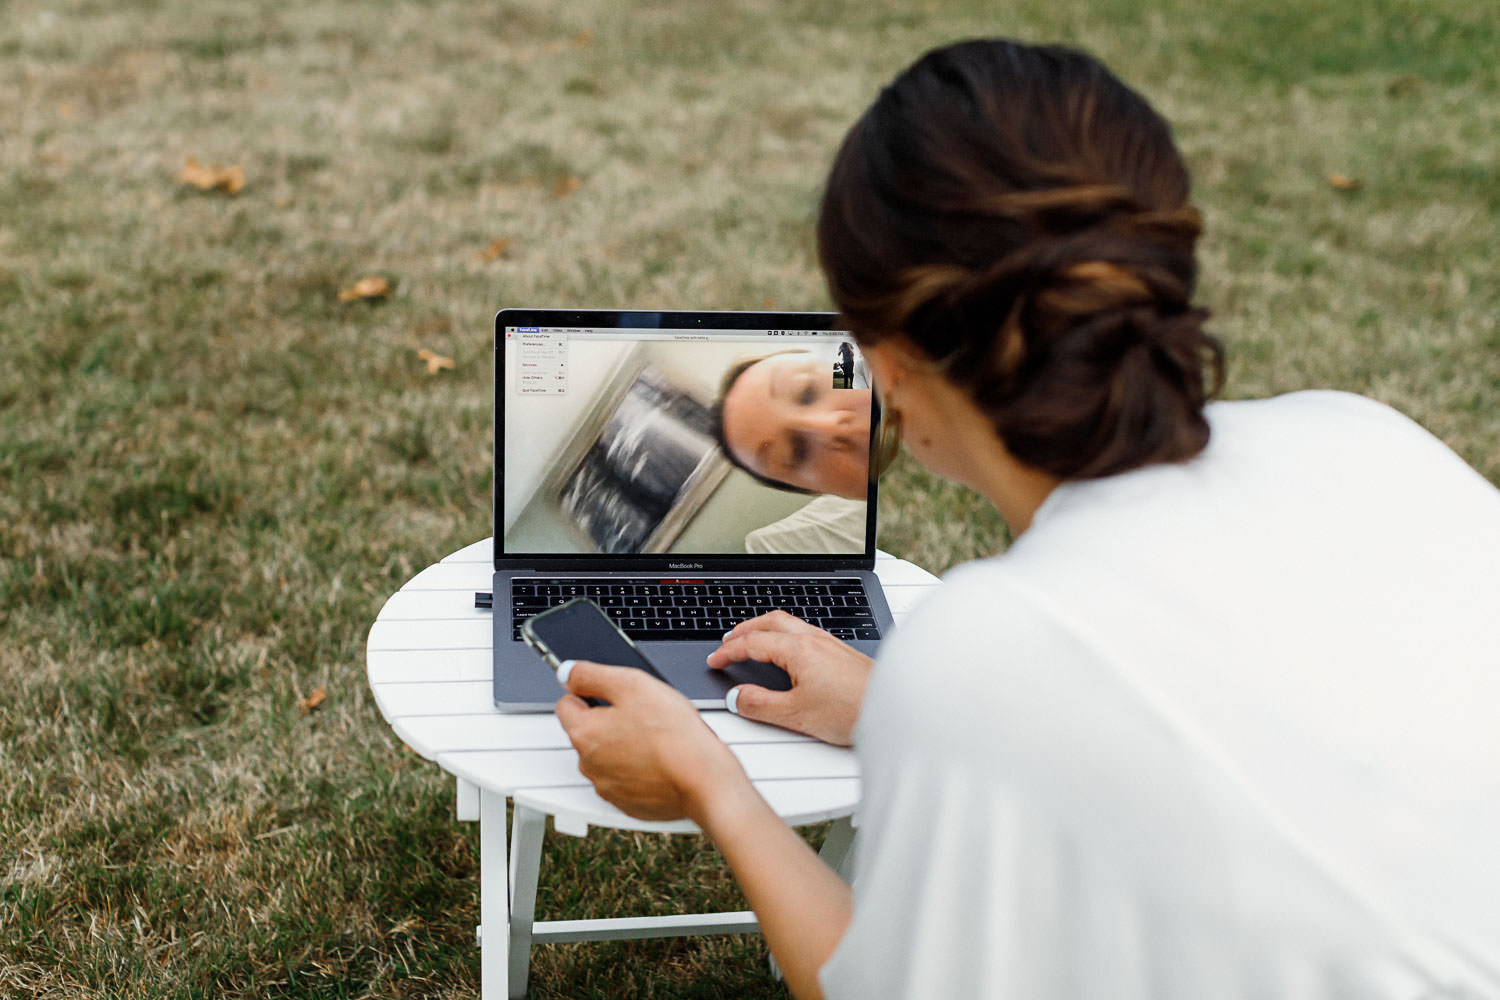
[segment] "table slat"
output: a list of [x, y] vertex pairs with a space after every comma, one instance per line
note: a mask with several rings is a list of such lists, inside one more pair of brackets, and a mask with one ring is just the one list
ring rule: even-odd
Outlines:
[[366, 648], [371, 651], [423, 651], [469, 649], [483, 649], [488, 653], [493, 645], [491, 617], [487, 616], [481, 619], [464, 619], [413, 621], [395, 621], [377, 620], [370, 631]]
[[368, 678], [371, 684], [394, 683], [410, 683], [490, 680], [492, 676], [492, 651], [487, 643], [483, 648], [455, 650], [372, 650], [367, 654]]
[[[518, 791], [514, 797], [517, 803], [554, 816], [566, 818], [559, 831], [581, 836], [580, 825], [658, 832], [687, 833], [699, 832], [697, 826], [689, 821], [652, 822], [631, 818], [598, 796], [590, 785]], [[791, 825], [806, 825], [848, 815], [859, 805], [861, 783], [855, 778], [766, 780], [758, 783], [757, 788], [773, 809]]]
[[[391, 597], [380, 613], [379, 620], [383, 622], [401, 621], [470, 620], [491, 621], [491, 609], [475, 607], [473, 589], [448, 589], [412, 590], [404, 589]], [[486, 580], [482, 590], [489, 591], [490, 583]]]
[[[399, 715], [388, 718], [406, 743], [421, 746], [430, 754], [485, 750], [566, 749], [571, 746], [566, 734], [553, 713], [503, 714], [492, 709], [486, 714], [454, 715]], [[816, 742], [807, 736], [733, 715], [723, 710], [707, 710], [700, 713], [705, 723], [730, 745], [768, 743], [803, 743]]]
[[493, 579], [493, 572], [489, 564], [441, 562], [428, 567], [416, 575], [401, 588], [403, 592], [415, 590], [459, 590], [490, 591]]
[[[531, 789], [588, 785], [587, 780], [577, 770], [577, 753], [570, 748], [565, 750], [455, 751], [440, 753], [433, 757], [444, 770], [494, 792], [509, 795], [520, 789]], [[813, 778], [857, 778], [860, 770], [853, 751], [815, 742], [800, 743], [738, 744], [730, 747], [753, 781]], [[392, 726], [403, 739], [401, 722]]]
[[492, 537], [487, 537], [454, 552], [443, 558], [442, 563], [471, 563], [475, 562], [493, 565], [493, 541]]

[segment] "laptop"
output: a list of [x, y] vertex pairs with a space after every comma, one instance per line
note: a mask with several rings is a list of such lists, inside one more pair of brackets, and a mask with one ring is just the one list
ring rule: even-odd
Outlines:
[[[553, 673], [520, 636], [524, 618], [577, 597], [591, 597], [621, 626], [670, 682], [700, 708], [722, 708], [727, 690], [746, 681], [781, 690], [790, 687], [786, 673], [772, 664], [748, 662], [721, 671], [708, 669], [704, 660], [734, 623], [783, 608], [871, 653], [892, 625], [890, 611], [874, 571], [877, 492], [867, 473], [871, 429], [880, 416], [857, 348], [832, 313], [504, 309], [495, 318], [493, 701], [504, 712], [550, 711], [561, 691]], [[717, 400], [728, 377], [735, 386], [724, 435], [765, 480], [732, 463], [715, 432]]]

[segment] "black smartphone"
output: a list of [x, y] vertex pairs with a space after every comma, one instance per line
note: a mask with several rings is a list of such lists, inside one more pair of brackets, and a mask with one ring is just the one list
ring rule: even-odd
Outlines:
[[587, 598], [578, 598], [542, 612], [524, 622], [521, 630], [524, 641], [539, 653], [555, 672], [564, 660], [587, 660], [603, 664], [627, 666], [643, 670], [655, 677], [666, 680], [635, 644], [608, 616], [597, 604]]

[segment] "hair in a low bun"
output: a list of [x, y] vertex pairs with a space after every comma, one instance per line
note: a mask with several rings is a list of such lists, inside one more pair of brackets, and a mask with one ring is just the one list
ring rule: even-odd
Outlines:
[[835, 301], [862, 344], [900, 332], [972, 396], [1017, 459], [1064, 478], [1093, 478], [1197, 455], [1209, 440], [1202, 407], [1223, 385], [1222, 345], [1202, 328], [1208, 313], [1192, 305], [1201, 217], [1188, 201], [1189, 178], [1165, 121], [1094, 59], [1076, 51], [996, 40], [959, 43], [926, 55], [887, 87], [846, 138], [829, 177], [818, 226], [820, 256]]

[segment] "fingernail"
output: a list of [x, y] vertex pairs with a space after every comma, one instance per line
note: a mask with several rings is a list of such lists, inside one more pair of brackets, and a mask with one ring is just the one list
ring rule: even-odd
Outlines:
[[560, 684], [565, 687], [572, 669], [575, 665], [576, 661], [572, 659], [561, 661], [555, 674]]
[[740, 688], [736, 687], [730, 690], [726, 696], [726, 707], [730, 713], [738, 715], [737, 703], [740, 692]]
[[722, 637], [722, 641], [727, 642], [730, 638], [732, 634], [732, 630], [730, 631], [726, 631]]

